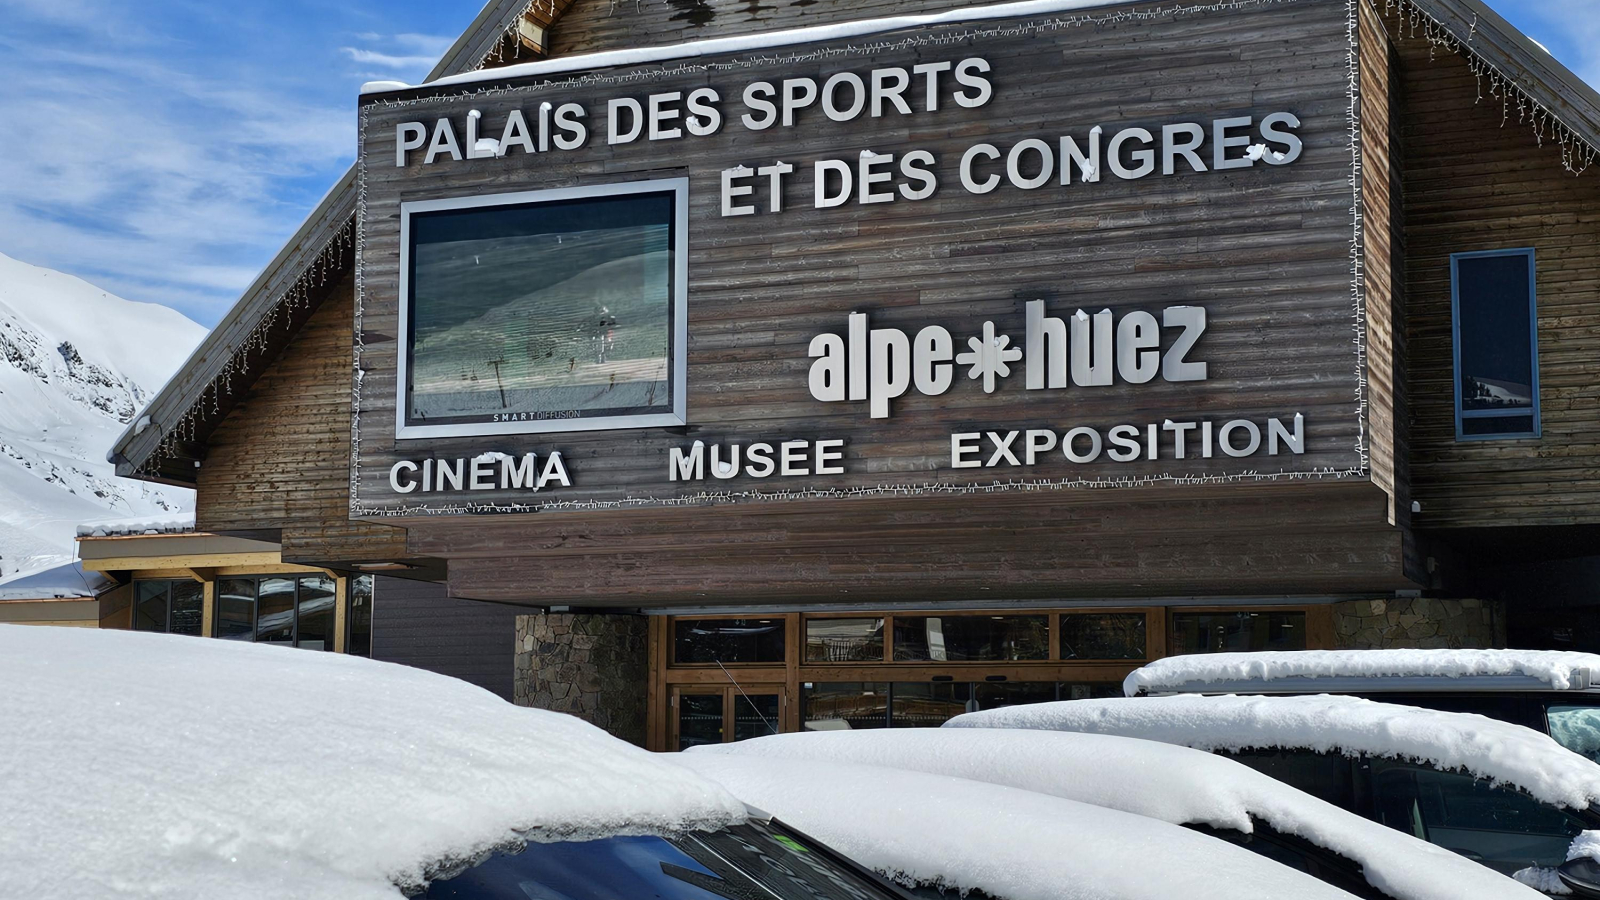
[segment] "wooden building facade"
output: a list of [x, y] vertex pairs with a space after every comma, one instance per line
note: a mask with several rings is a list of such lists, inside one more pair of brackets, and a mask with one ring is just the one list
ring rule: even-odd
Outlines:
[[1584, 586], [1596, 526], [1600, 272], [1594, 160], [1600, 96], [1476, 0], [1203, 0], [970, 6], [903, 0], [748, 8], [719, 1], [626, 7], [491, 2], [424, 85], [370, 84], [361, 95], [359, 161], [115, 450], [126, 475], [197, 486], [200, 529], [277, 541], [285, 562], [391, 581], [483, 613], [438, 627], [437, 669], [500, 639], [517, 701], [574, 711], [657, 749], [779, 730], [935, 723], [963, 709], [1110, 693], [1131, 668], [1167, 653], [1348, 646], [1582, 646], [1600, 599]]

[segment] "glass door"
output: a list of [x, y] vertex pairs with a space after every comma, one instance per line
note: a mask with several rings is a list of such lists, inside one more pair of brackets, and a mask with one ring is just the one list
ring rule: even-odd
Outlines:
[[780, 732], [786, 698], [783, 685], [681, 686], [674, 688], [672, 698], [673, 749], [682, 750], [693, 746], [750, 739]]

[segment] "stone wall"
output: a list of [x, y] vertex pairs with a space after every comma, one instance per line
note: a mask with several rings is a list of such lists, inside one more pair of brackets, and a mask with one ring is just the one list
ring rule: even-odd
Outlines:
[[1334, 607], [1336, 641], [1339, 648], [1383, 649], [1388, 648], [1492, 648], [1505, 646], [1505, 620], [1503, 608], [1495, 601], [1468, 599], [1407, 598], [1339, 602]]
[[534, 614], [517, 616], [514, 670], [514, 703], [573, 714], [625, 740], [643, 746], [646, 733], [647, 653], [648, 619], [635, 615]]

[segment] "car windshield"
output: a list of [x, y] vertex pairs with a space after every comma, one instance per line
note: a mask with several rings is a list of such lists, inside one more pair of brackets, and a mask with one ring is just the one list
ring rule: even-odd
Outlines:
[[530, 843], [522, 852], [496, 855], [455, 877], [431, 883], [424, 896], [432, 900], [644, 900], [897, 900], [904, 896], [841, 860], [825, 847], [776, 823], [749, 822], [715, 832], [663, 837], [646, 836], [614, 837], [589, 841]]

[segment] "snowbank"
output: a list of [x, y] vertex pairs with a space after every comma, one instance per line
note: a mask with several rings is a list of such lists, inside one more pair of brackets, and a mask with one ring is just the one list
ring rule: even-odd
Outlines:
[[82, 523], [77, 528], [77, 536], [82, 537], [98, 537], [191, 532], [195, 530], [195, 516], [193, 511], [163, 515], [109, 519]]
[[1014, 788], [937, 775], [857, 764], [690, 752], [676, 757], [683, 765], [717, 781], [746, 801], [902, 883], [938, 884], [963, 890], [979, 889], [1004, 900], [1171, 900], [1221, 900], [1349, 898], [1348, 894], [1242, 848], [1167, 823]]
[[92, 598], [115, 585], [115, 581], [102, 573], [84, 571], [80, 561], [28, 570], [0, 579], [0, 601]]
[[1100, 734], [962, 728], [822, 732], [776, 735], [736, 743], [695, 748], [690, 753], [855, 763], [930, 773], [1008, 786], [1161, 820], [1176, 825], [1199, 824], [1251, 833], [1257, 819], [1279, 832], [1297, 835], [1359, 864], [1370, 884], [1398, 900], [1537, 899], [1537, 893], [1471, 860], [1339, 808], [1234, 761], [1185, 747]]
[[1516, 650], [1391, 650], [1293, 651], [1199, 654], [1163, 658], [1133, 671], [1124, 682], [1125, 695], [1203, 689], [1203, 685], [1224, 682], [1271, 682], [1294, 678], [1327, 678], [1428, 677], [1461, 678], [1492, 676], [1518, 676], [1533, 679], [1559, 691], [1600, 684], [1600, 656], [1580, 652]]
[[1547, 736], [1523, 727], [1472, 714], [1442, 712], [1345, 696], [1269, 696], [1263, 697], [1178, 695], [1166, 697], [1102, 699], [1044, 703], [964, 714], [945, 723], [945, 728], [1011, 728], [1113, 734], [1208, 750], [1240, 750], [1250, 748], [1291, 748], [1420, 760], [1444, 770], [1462, 769], [1493, 783], [1515, 786], [1546, 802], [1580, 809], [1600, 799], [1600, 765], [1566, 749]]
[[325, 898], [398, 898], [395, 883], [416, 884], [433, 864], [464, 860], [519, 837], [581, 837], [715, 827], [745, 819], [744, 807], [724, 790], [569, 716], [515, 707], [465, 682], [414, 669], [331, 653], [145, 633], [0, 625], [0, 862], [1, 894], [39, 900]]

